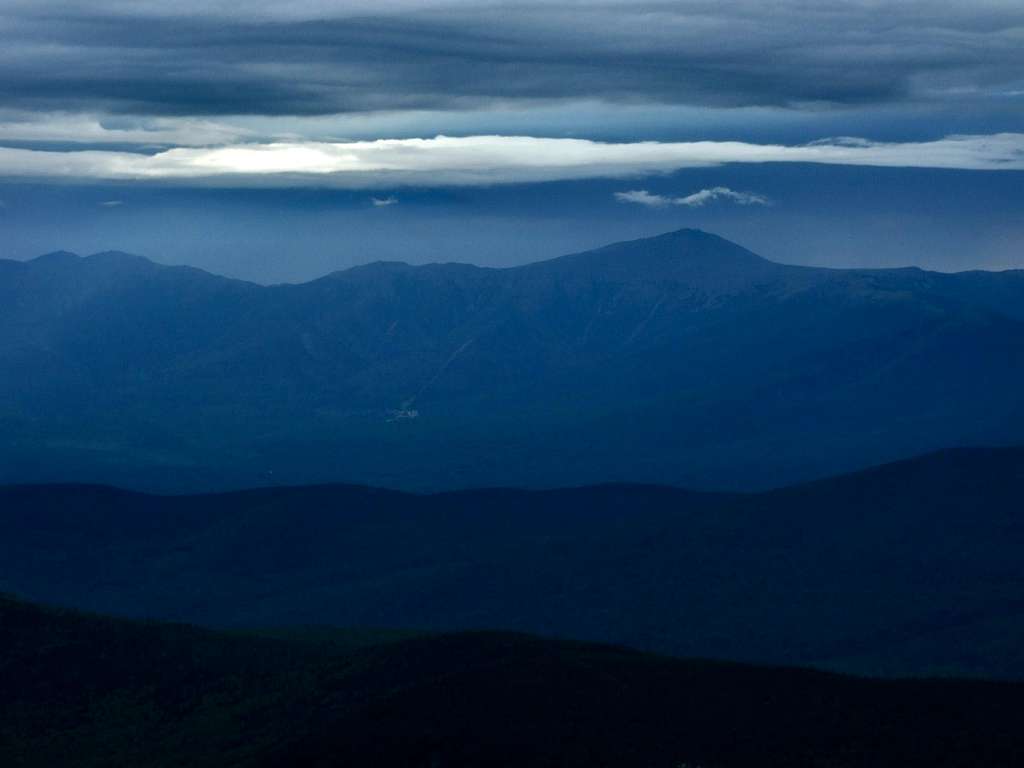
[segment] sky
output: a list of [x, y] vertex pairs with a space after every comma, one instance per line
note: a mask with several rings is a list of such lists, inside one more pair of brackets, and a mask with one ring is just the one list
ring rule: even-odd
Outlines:
[[777, 261], [830, 266], [919, 266], [940, 270], [1024, 268], [1024, 3], [1003, 0], [631, 1], [465, 0], [292, 1], [0, 0], [0, 257], [27, 259], [59, 248], [85, 253], [115, 248], [259, 282], [301, 281], [370, 260], [451, 261], [505, 267], [687, 225], [717, 232]]

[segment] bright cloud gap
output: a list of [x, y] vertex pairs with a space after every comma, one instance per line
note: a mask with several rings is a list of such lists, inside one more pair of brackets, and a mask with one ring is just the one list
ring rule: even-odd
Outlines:
[[[731, 163], [814, 163], [846, 165], [987, 170], [1024, 170], [1024, 133], [952, 136], [929, 142], [876, 142], [838, 138], [794, 146], [726, 141], [608, 143], [581, 139], [491, 135], [340, 142], [285, 141], [204, 147], [177, 147], [152, 154], [102, 150], [57, 151], [0, 147], [0, 177], [157, 182], [182, 182], [231, 186], [329, 186], [349, 188], [468, 186], [599, 178], [628, 178]], [[722, 196], [741, 203], [743, 194], [722, 188], [698, 191], [681, 205], [696, 205]], [[759, 204], [755, 196], [746, 199], [746, 204]]]

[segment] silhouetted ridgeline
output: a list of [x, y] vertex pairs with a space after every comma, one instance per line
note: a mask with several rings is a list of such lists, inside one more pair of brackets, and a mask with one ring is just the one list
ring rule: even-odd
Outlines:
[[1019, 728], [1024, 696], [1022, 684], [939, 681], [881, 682], [809, 671], [666, 659], [617, 648], [496, 633], [441, 635], [401, 640], [325, 632], [285, 639], [214, 633], [184, 626], [138, 623], [43, 609], [0, 597], [0, 764], [14, 768], [69, 766], [321, 768], [352, 766], [474, 768], [479, 766], [592, 768], [628, 766], [727, 768], [908, 768], [1008, 768], [1024, 762], [1024, 729]]
[[754, 495], [702, 494], [660, 487], [611, 485], [552, 491], [480, 490], [424, 496], [347, 486], [265, 489], [218, 495], [158, 498], [99, 486], [0, 487], [0, 588], [31, 599], [110, 613], [240, 627], [323, 624], [440, 630], [498, 628], [621, 643], [672, 654], [775, 663], [816, 664], [837, 669], [896, 675], [953, 674], [1024, 678], [1024, 449], [953, 450], [812, 484]]
[[831, 270], [774, 264], [712, 234], [685, 230], [512, 269], [483, 269], [461, 264], [370, 264], [301, 285], [263, 287], [112, 252], [83, 258], [60, 252], [25, 263], [0, 260], [0, 482], [97, 481], [139, 489], [180, 491], [339, 481], [420, 490], [492, 486], [550, 487], [616, 480], [708, 488], [754, 489], [806, 480], [951, 446], [1024, 443], [1024, 272], [932, 274], [917, 269]]

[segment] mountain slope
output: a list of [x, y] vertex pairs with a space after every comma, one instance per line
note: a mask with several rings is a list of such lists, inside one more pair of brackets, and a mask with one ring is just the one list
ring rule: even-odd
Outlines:
[[344, 633], [286, 640], [213, 633], [184, 626], [143, 624], [51, 611], [0, 597], [0, 763], [17, 768], [37, 766], [296, 766], [577, 766], [768, 766], [838, 768], [1012, 766], [1024, 759], [1024, 738], [1018, 726], [1024, 695], [1022, 685], [949, 681], [879, 682], [814, 672], [665, 659], [616, 648], [493, 633], [432, 636], [353, 647]]
[[261, 287], [116, 253], [78, 259], [62, 253], [23, 264], [6, 263], [0, 280], [0, 481], [86, 480], [173, 491], [253, 486], [262, 482], [354, 482], [422, 490], [491, 485], [557, 486], [614, 480], [749, 490], [812, 478], [953, 445], [1013, 443], [1024, 439], [1024, 280], [1020, 273], [941, 275], [914, 270], [827, 270], [776, 265], [714, 235], [686, 230], [512, 269], [494, 270], [455, 264], [373, 264], [300, 285]]
[[619, 643], [666, 653], [772, 663], [802, 664], [887, 675], [951, 674], [1024, 678], [1024, 515], [1024, 449], [949, 451], [813, 484], [753, 495], [709, 494], [646, 486], [602, 486], [552, 491], [479, 490], [424, 496], [345, 486], [268, 489], [190, 497], [160, 497], [96, 487], [38, 486], [0, 488], [0, 588], [32, 599], [104, 612], [237, 627], [324, 624], [446, 630], [499, 628]]

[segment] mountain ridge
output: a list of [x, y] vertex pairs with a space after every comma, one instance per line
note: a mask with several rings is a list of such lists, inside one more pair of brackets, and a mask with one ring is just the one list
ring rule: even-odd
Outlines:
[[112, 614], [230, 627], [317, 625], [400, 627], [425, 630], [503, 629], [622, 644], [672, 655], [827, 668], [876, 675], [951, 675], [1024, 680], [1024, 572], [1019, 555], [1024, 543], [1024, 448], [952, 450], [823, 481], [755, 494], [696, 493], [656, 486], [616, 485], [548, 490], [480, 489], [425, 495], [349, 486], [270, 488], [196, 496], [158, 496], [83, 486], [0, 486], [0, 589], [37, 601]]
[[893, 273], [903, 271], [916, 271], [928, 275], [989, 275], [1024, 274], [1024, 268], [1009, 268], [996, 270], [980, 269], [969, 269], [954, 271], [937, 271], [914, 265], [886, 268], [809, 266], [770, 260], [713, 233], [696, 228], [685, 227], [657, 235], [619, 241], [597, 248], [521, 264], [501, 267], [489, 267], [461, 261], [434, 261], [415, 264], [398, 260], [377, 260], [332, 271], [303, 282], [266, 284], [223, 275], [186, 264], [164, 264], [135, 253], [116, 250], [101, 251], [84, 255], [69, 251], [59, 250], [24, 260], [0, 259], [0, 263], [24, 264], [54, 262], [76, 263], [69, 256], [80, 262], [98, 257], [113, 256], [140, 259], [161, 268], [187, 267], [213, 276], [267, 288], [283, 286], [302, 286], [365, 268], [392, 268], [407, 267], [413, 270], [425, 268], [471, 267], [481, 271], [506, 272], [546, 265], [601, 254], [628, 246], [678, 240], [684, 238], [712, 239], [718, 243], [726, 243], [741, 252], [749, 264], [766, 263], [778, 266], [819, 271], [867, 273]]
[[[416, 491], [344, 482], [309, 485], [273, 485], [208, 493], [189, 493], [179, 494], [142, 491], [100, 483], [0, 483], [0, 493], [8, 491], [55, 488], [73, 491], [109, 492], [143, 498], [178, 498], [243, 495], [265, 492], [316, 491], [348, 491], [416, 498], [446, 499], [453, 496], [487, 492], [508, 493], [528, 495], [561, 492], [585, 491], [597, 489], [618, 490], [652, 490], [692, 497], [698, 496], [743, 498], [767, 494], [790, 494], [846, 482], [884, 476], [939, 464], [956, 464], [958, 459], [964, 459], [973, 464], [984, 464], [992, 459], [1019, 458], [1024, 472], [1024, 445], [1002, 446], [957, 446], [935, 450], [921, 455], [869, 466], [844, 474], [811, 480], [787, 486], [759, 491], [729, 492], [623, 481], [611, 481], [571, 486], [555, 486], [543, 488], [527, 488], [512, 486], [496, 486], [437, 491]], [[955, 483], [957, 477], [953, 474], [945, 479]]]
[[617, 647], [498, 632], [418, 635], [329, 630], [278, 633], [220, 633], [189, 626], [135, 622], [44, 608], [0, 596], [0, 656], [9, 663], [0, 679], [0, 697], [14, 714], [0, 725], [0, 762], [22, 768], [67, 764], [68, 754], [80, 768], [115, 765], [265, 768], [358, 765], [393, 766], [602, 766], [645, 765], [656, 766], [852, 768], [919, 765], [942, 768], [1017, 764], [1024, 746], [1015, 717], [1024, 695], [1022, 684], [950, 680], [878, 681], [807, 670], [664, 658]]
[[132, 257], [85, 257], [70, 268], [0, 269], [0, 422], [9, 437], [0, 443], [0, 482], [90, 480], [154, 490], [215, 490], [269, 482], [300, 485], [336, 481], [421, 490], [503, 485], [541, 487], [611, 480], [739, 490], [789, 484], [959, 444], [1011, 444], [1024, 440], [1024, 280], [1017, 274], [834, 270], [774, 264], [711, 234], [685, 230], [516, 268], [489, 269], [463, 265], [364, 265], [301, 285], [258, 286], [185, 267], [160, 267]]

